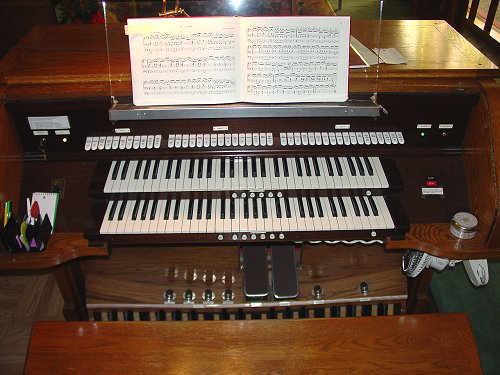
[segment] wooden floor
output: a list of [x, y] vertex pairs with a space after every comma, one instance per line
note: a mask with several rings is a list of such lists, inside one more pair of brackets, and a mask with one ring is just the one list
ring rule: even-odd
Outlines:
[[46, 274], [24, 275], [6, 275], [0, 274], [0, 375], [18, 375], [23, 373], [24, 361], [31, 330], [32, 322], [39, 320], [64, 320], [62, 313], [63, 301], [54, 277], [50, 272]]

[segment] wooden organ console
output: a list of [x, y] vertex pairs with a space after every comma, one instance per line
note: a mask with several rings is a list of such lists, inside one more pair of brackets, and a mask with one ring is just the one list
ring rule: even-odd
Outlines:
[[[478, 259], [499, 257], [498, 198], [497, 174], [500, 113], [497, 105], [500, 93], [498, 68], [443, 21], [381, 21], [381, 46], [395, 47], [409, 59], [407, 65], [386, 65], [350, 71], [350, 103], [342, 115], [333, 115], [329, 105], [236, 105], [170, 108], [163, 119], [150, 118], [147, 109], [113, 106], [109, 90], [120, 105], [131, 94], [127, 41], [120, 27], [109, 30], [116, 48], [107, 53], [103, 28], [98, 25], [44, 26], [36, 28], [5, 56], [0, 64], [2, 101], [2, 194], [22, 206], [23, 198], [35, 191], [57, 191], [61, 193], [55, 232], [44, 254], [1, 254], [2, 270], [53, 268], [66, 302], [65, 312], [67, 319], [114, 320], [217, 320], [389, 315], [423, 311], [430, 270], [415, 279], [407, 279], [401, 270], [401, 255], [405, 249], [415, 249], [448, 259]], [[472, 240], [456, 240], [449, 232], [449, 219], [458, 211], [471, 211], [479, 220], [478, 236]], [[71, 129], [40, 131], [29, 127], [28, 117], [67, 116]], [[352, 21], [352, 34], [372, 49], [377, 21]], [[363, 105], [374, 91], [382, 110], [379, 115], [360, 117], [353, 108]], [[423, 194], [425, 186], [441, 187], [443, 193]], [[140, 120], [121, 119], [126, 112], [136, 113]], [[120, 74], [108, 71], [108, 59]]]

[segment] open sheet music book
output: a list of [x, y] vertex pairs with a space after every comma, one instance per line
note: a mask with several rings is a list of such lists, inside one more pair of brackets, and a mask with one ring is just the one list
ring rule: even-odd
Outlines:
[[161, 18], [129, 19], [126, 28], [129, 39], [132, 75], [133, 103], [138, 106], [153, 105], [213, 104], [243, 102], [266, 103], [305, 102], [344, 102], [348, 97], [349, 47], [350, 17], [201, 17], [197, 18]]

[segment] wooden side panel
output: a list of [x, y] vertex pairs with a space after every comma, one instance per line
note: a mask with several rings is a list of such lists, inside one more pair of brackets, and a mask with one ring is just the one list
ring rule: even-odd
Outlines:
[[[13, 203], [13, 208], [16, 212], [19, 208], [20, 192], [23, 168], [22, 151], [19, 140], [3, 104], [0, 104], [0, 203], [10, 199]], [[2, 94], [2, 90], [0, 87], [0, 94]]]
[[499, 112], [492, 104], [488, 92], [481, 96], [477, 105], [472, 114], [464, 142], [464, 165], [469, 198], [469, 205], [472, 213], [478, 218], [480, 232], [487, 236], [495, 224], [497, 215], [498, 203], [498, 190], [496, 182], [495, 151], [494, 147], [495, 131], [495, 124], [492, 117], [495, 111]]
[[[497, 179], [500, 171], [500, 107], [498, 103], [500, 103], [500, 85], [499, 80], [485, 80], [481, 82], [485, 92], [484, 99], [484, 105], [487, 110], [485, 117], [486, 121], [483, 126], [490, 126], [491, 140], [489, 145], [490, 171], [485, 170], [484, 173], [476, 172], [480, 178], [474, 181], [469, 180], [468, 185], [479, 184], [477, 195], [477, 204], [481, 212], [485, 212], [492, 216], [492, 225], [489, 234], [489, 247], [492, 249], [500, 249], [500, 227], [498, 221], [498, 211], [500, 198]], [[485, 189], [490, 189], [492, 190], [485, 195]], [[470, 194], [471, 198], [474, 195]]]

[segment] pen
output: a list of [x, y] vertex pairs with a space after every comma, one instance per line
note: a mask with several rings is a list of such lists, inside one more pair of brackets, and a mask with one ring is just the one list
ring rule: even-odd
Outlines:
[[7, 224], [7, 222], [10, 216], [10, 201], [6, 201], [4, 205], [4, 222], [3, 220], [4, 228]]

